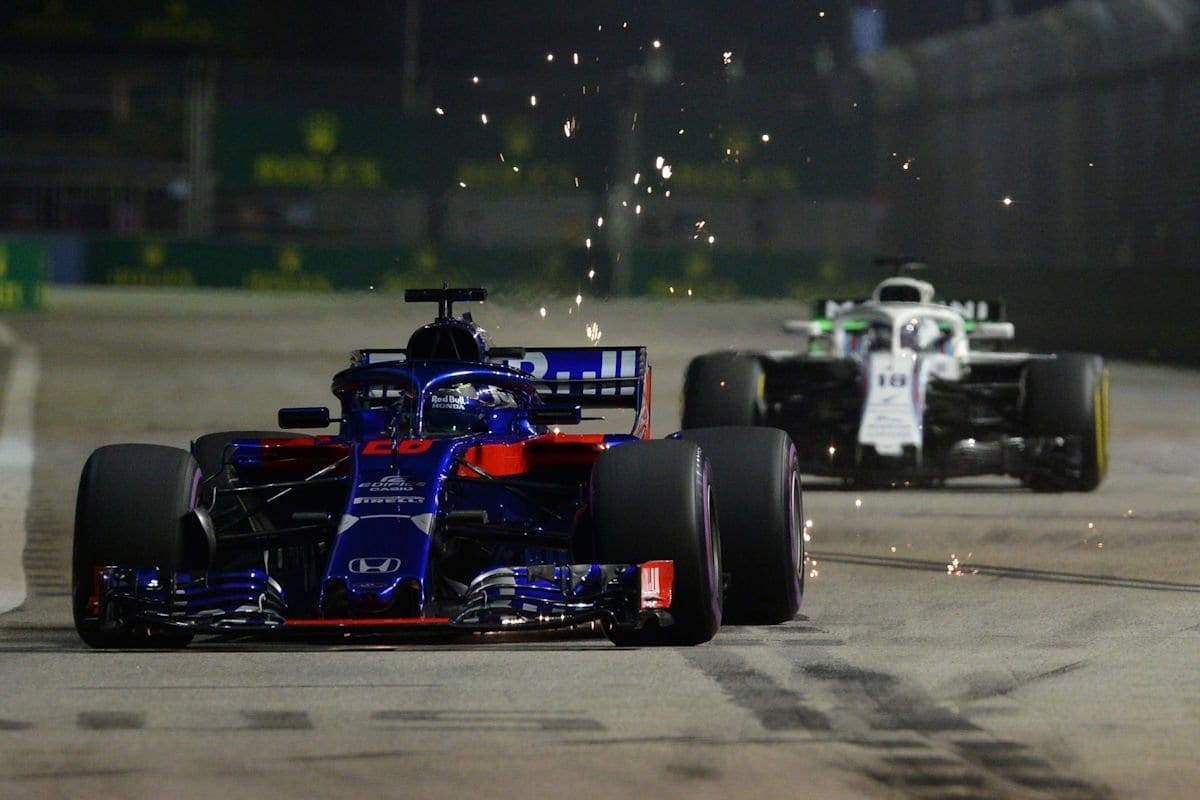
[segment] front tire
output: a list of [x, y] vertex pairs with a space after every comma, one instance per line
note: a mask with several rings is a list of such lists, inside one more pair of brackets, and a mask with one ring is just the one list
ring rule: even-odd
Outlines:
[[1101, 357], [1093, 354], [1070, 353], [1057, 355], [1054, 359], [1032, 361], [1026, 369], [1024, 411], [1026, 431], [1031, 437], [1077, 439], [1080, 445], [1079, 462], [1064, 469], [1034, 470], [1025, 478], [1028, 485], [1036, 491], [1091, 491], [1097, 488], [1107, 473], [1109, 458], [1109, 373]]
[[174, 571], [190, 567], [196, 556], [190, 545], [185, 517], [197, 504], [201, 472], [189, 452], [176, 448], [145, 444], [124, 444], [101, 447], [89, 457], [82, 471], [77, 498], [72, 563], [72, 601], [74, 622], [79, 636], [87, 645], [98, 648], [131, 647], [175, 648], [187, 645], [193, 634], [155, 625], [99, 619], [94, 603], [96, 569], [109, 566], [161, 569], [164, 579], [172, 580]]
[[710, 468], [696, 444], [672, 439], [624, 444], [607, 451], [596, 461], [591, 480], [591, 508], [598, 560], [602, 563], [639, 564], [653, 560], [674, 561], [674, 588], [670, 610], [674, 623], [664, 628], [651, 625], [638, 629], [609, 627], [608, 636], [617, 645], [696, 645], [710, 640], [720, 627], [722, 615], [722, 582], [719, 529], [710, 479]]
[[764, 406], [765, 375], [761, 364], [755, 359], [734, 353], [711, 353], [693, 358], [685, 372], [683, 392], [682, 425], [684, 429], [724, 426], [751, 426], [763, 424]]
[[681, 438], [697, 443], [712, 466], [722, 544], [722, 561], [729, 579], [724, 602], [724, 622], [733, 624], [766, 625], [783, 623], [793, 619], [802, 601], [804, 582], [803, 501], [796, 449], [787, 434], [780, 429], [760, 428], [712, 428], [683, 431]]

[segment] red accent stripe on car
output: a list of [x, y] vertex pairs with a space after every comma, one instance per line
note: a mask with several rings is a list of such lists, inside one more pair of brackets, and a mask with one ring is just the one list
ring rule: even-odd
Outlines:
[[[478, 467], [492, 476], [502, 476], [524, 474], [538, 467], [568, 465], [590, 465], [605, 448], [605, 436], [601, 434], [556, 434], [552, 433], [521, 442], [512, 443], [479, 445], [471, 448], [464, 454], [465, 461]], [[476, 473], [461, 465], [457, 474], [461, 477], [477, 477]]]
[[425, 618], [311, 618], [289, 619], [284, 622], [285, 627], [402, 627], [425, 626], [443, 626], [449, 624], [450, 617], [429, 617]]

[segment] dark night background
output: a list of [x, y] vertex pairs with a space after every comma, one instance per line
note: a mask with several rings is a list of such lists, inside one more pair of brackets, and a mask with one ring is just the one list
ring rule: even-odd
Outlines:
[[[652, 35], [672, 40], [690, 66], [711, 62], [713, 50], [743, 42], [749, 66], [771, 68], [805, 67], [804, 51], [823, 41], [848, 36], [848, 14], [855, 8], [875, 8], [886, 12], [886, 44], [900, 44], [1011, 15], [1017, 16], [1064, 4], [1067, 0], [883, 0], [810, 2], [778, 0], [659, 2], [569, 2], [565, 0], [526, 0], [522, 2], [451, 0], [415, 2], [380, 0], [343, 3], [324, 0], [295, 0], [283, 4], [266, 0], [211, 0], [186, 4], [189, 13], [217, 21], [218, 35], [175, 42], [159, 49], [201, 49], [229, 55], [322, 63], [399, 64], [403, 58], [411, 7], [415, 8], [420, 26], [421, 65], [425, 69], [468, 70], [523, 70], [553, 49], [604, 50], [604, 59], [615, 64], [630, 57], [643, 41], [632, 36], [624, 44], [597, 28], [614, 31], [627, 22], [641, 36]], [[59, 29], [56, 35], [32, 36], [9, 29], [2, 42], [5, 51], [123, 51], [154, 48], [138, 42], [130, 29], [116, 25], [96, 36], [81, 35], [77, 29]], [[166, 8], [173, 3], [138, 0], [87, 10], [88, 3], [13, 0], [3, 15], [11, 18], [58, 6], [94, 19], [98, 16], [118, 17], [132, 9]]]
[[[523, 69], [542, 61], [547, 51], [569, 49], [604, 53], [603, 59], [616, 64], [632, 59], [648, 34], [671, 41], [688, 68], [712, 67], [716, 50], [741, 46], [750, 69], [809, 69], [811, 49], [821, 41], [836, 41], [848, 36], [846, 16], [852, 6], [873, 7], [887, 12], [886, 43], [896, 45], [994, 19], [993, 5], [977, 0], [892, 0], [864, 3], [831, 0], [825, 3], [778, 0], [750, 0], [746, 2], [622, 2], [592, 3], [534, 0], [527, 2], [421, 2], [421, 62], [424, 69], [505, 71]], [[250, 8], [251, 24], [269, 37], [261, 43], [265, 51], [281, 58], [397, 64], [403, 56], [401, 44], [405, 39], [406, 9], [403, 3], [345, 5], [311, 0], [289, 4], [294, 26], [280, 27], [276, 5]], [[1066, 0], [1018, 0], [1005, 4], [1013, 16], [1040, 10]], [[613, 35], [624, 22], [635, 28], [623, 39]]]
[[[871, 255], [902, 252], [930, 259], [945, 291], [1004, 292], [1014, 308], [1042, 308], [1085, 291], [1089, 319], [1146, 320], [1184, 291], [1199, 292], [1200, 204], [1200, 3], [1190, 0], [831, 0], [820, 2], [319, 2], [13, 0], [0, 7], [0, 235], [43, 251], [52, 281], [309, 289], [398, 287], [416, 280], [463, 278], [562, 293], [662, 294], [680, 284], [703, 296], [792, 296], [859, 291], [873, 281]], [[1156, 359], [1165, 347], [1134, 323], [1111, 334], [1111, 347]], [[1033, 335], [1082, 346], [1093, 333], [1045, 329], [1037, 316], [1017, 326]]]

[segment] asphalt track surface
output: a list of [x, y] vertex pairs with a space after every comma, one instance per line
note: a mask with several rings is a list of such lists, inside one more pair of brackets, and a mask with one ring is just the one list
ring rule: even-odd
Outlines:
[[[316, 644], [201, 641], [182, 652], [96, 652], [82, 646], [71, 629], [67, 592], [69, 549], [78, 472], [91, 449], [112, 442], [139, 441], [178, 445], [212, 430], [271, 427], [278, 406], [329, 403], [328, 379], [354, 347], [400, 345], [432, 309], [401, 305], [395, 296], [324, 296], [53, 289], [47, 310], [0, 317], [0, 365], [6, 378], [0, 425], [0, 606], [0, 715], [0, 797], [477, 797], [481, 796], [935, 798], [1172, 798], [1193, 796], [1200, 781], [1200, 373], [1123, 363], [1112, 364], [1112, 471], [1098, 491], [1084, 495], [1032, 495], [1001, 479], [954, 482], [945, 490], [849, 491], [811, 479], [806, 486], [806, 517], [812, 521], [806, 599], [795, 621], [778, 627], [725, 628], [709, 645], [680, 649], [619, 649], [592, 632], [526, 638], [476, 637], [461, 641], [353, 640]], [[647, 344], [654, 369], [654, 431], [659, 437], [675, 430], [682, 368], [698, 352], [730, 346], [793, 347], [777, 328], [794, 309], [781, 303], [601, 302], [519, 297], [471, 309], [502, 345], [586, 344], [586, 325], [598, 322], [604, 344]]]

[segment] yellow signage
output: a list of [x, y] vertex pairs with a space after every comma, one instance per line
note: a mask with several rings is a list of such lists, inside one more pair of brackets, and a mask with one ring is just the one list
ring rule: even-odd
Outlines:
[[301, 154], [262, 154], [255, 157], [253, 167], [254, 180], [256, 184], [268, 186], [367, 188], [380, 188], [384, 186], [382, 170], [379, 160], [364, 157], [307, 155]]
[[340, 121], [336, 114], [316, 110], [300, 120], [300, 135], [307, 153], [265, 153], [257, 155], [253, 162], [253, 179], [256, 184], [265, 186], [320, 187], [366, 189], [380, 188], [384, 186], [383, 169], [378, 159], [359, 156], [335, 154], [340, 130]]
[[468, 188], [499, 189], [569, 189], [575, 186], [575, 172], [570, 164], [553, 162], [540, 162], [521, 167], [490, 161], [467, 160], [459, 163], [457, 169], [457, 180]]
[[685, 164], [676, 165], [673, 169], [673, 174], [668, 186], [674, 188], [724, 194], [743, 194], [747, 192], [769, 192], [792, 191], [797, 188], [796, 176], [790, 167], [777, 165], [744, 167], [740, 170], [733, 165], [718, 163]]
[[337, 145], [337, 137], [340, 125], [338, 118], [334, 114], [326, 112], [314, 112], [306, 117], [302, 122], [302, 131], [305, 144], [311, 152], [323, 155], [330, 155]]
[[12, 309], [24, 307], [25, 303], [24, 286], [19, 283], [11, 281], [0, 281], [0, 308], [7, 309]]
[[276, 262], [277, 271], [253, 270], [245, 277], [243, 284], [247, 288], [257, 290], [284, 291], [332, 291], [332, 285], [329, 279], [323, 275], [307, 274], [302, 271], [303, 254], [300, 248], [292, 246], [286, 246], [279, 251]]
[[195, 277], [190, 269], [166, 266], [167, 250], [165, 245], [157, 242], [147, 242], [141, 246], [141, 264], [136, 266], [118, 266], [108, 270], [107, 279], [108, 284], [128, 286], [161, 287], [186, 287], [196, 285]]

